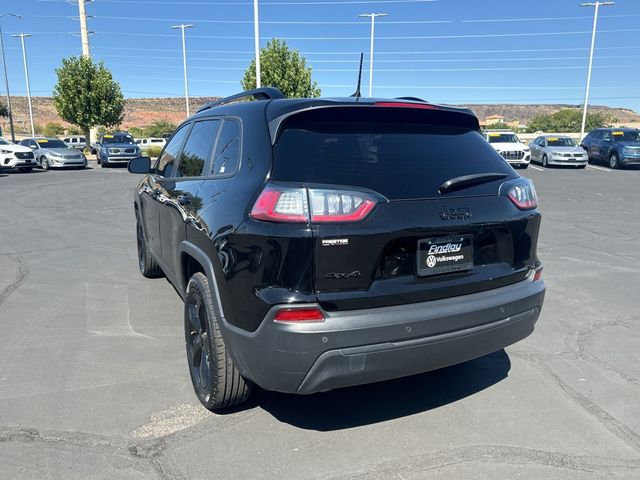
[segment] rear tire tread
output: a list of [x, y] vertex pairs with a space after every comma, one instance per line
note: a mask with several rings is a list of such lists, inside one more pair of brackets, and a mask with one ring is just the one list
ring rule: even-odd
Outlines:
[[227, 352], [217, 319], [207, 277], [202, 273], [198, 272], [191, 277], [187, 290], [191, 289], [194, 282], [201, 293], [207, 308], [213, 353], [212, 360], [217, 367], [211, 370], [216, 373], [208, 401], [201, 402], [208, 410], [224, 410], [240, 404], [247, 400], [251, 392], [251, 386], [240, 374]]

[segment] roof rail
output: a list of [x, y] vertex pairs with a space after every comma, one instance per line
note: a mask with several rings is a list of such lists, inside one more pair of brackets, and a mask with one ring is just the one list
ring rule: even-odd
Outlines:
[[259, 100], [283, 99], [284, 97], [283, 93], [278, 88], [272, 87], [263, 87], [239, 93], [217, 100], [207, 103], [197, 110], [198, 113], [211, 108], [235, 102], [242, 99], [253, 97]]
[[415, 101], [420, 102], [427, 103], [427, 101], [417, 97], [406, 96], [408, 97], [396, 97], [396, 99], [401, 100]]

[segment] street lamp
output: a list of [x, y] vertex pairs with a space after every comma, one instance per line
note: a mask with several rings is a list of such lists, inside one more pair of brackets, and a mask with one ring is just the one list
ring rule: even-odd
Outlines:
[[371, 27], [370, 50], [369, 87], [369, 97], [373, 96], [372, 95], [372, 90], [373, 68], [374, 42], [375, 17], [384, 17], [388, 15], [385, 13], [369, 13], [367, 14], [360, 14], [359, 17], [366, 17], [371, 18]]
[[32, 106], [31, 98], [30, 85], [28, 70], [26, 54], [26, 50], [24, 40], [25, 37], [31, 37], [31, 34], [19, 33], [21, 34], [11, 35], [14, 37], [20, 37], [21, 41], [23, 55], [23, 59], [25, 75], [27, 91], [27, 95], [29, 112], [30, 119], [31, 131], [32, 136], [35, 136], [35, 131], [34, 126]]
[[253, 4], [254, 6], [254, 37], [255, 55], [255, 59], [256, 88], [261, 88], [261, 76], [260, 53], [259, 23], [258, 0], [254, 0]]
[[[0, 25], [0, 49], [2, 53], [2, 57], [4, 69], [5, 85], [6, 90], [7, 106], [10, 127], [11, 135], [12, 142], [15, 142], [15, 134], [14, 129], [10, 95], [6, 62], [3, 40], [2, 31]], [[0, 18], [10, 16], [20, 19], [23, 17], [17, 14], [9, 13], [0, 15]]]
[[185, 35], [185, 29], [195, 27], [191, 24], [181, 24], [169, 27], [172, 29], [181, 29], [182, 39], [183, 62], [184, 74], [185, 95], [187, 116], [188, 117], [190, 116], [189, 97], [188, 85], [187, 70], [186, 48]]
[[592, 63], [595, 42], [598, 14], [600, 6], [611, 6], [615, 4], [615, 2], [609, 1], [598, 1], [594, 2], [586, 2], [579, 5], [583, 7], [588, 7], [595, 6], [591, 43], [587, 79], [583, 109], [583, 113], [581, 127], [581, 134], [580, 139], [582, 139], [584, 135], [586, 122], [587, 109], [591, 79]]

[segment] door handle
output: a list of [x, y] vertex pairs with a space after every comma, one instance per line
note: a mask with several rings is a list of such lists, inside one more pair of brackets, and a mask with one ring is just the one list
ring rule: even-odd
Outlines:
[[182, 194], [177, 197], [177, 199], [181, 206], [182, 205], [187, 205], [191, 203], [192, 199], [193, 198], [189, 195]]

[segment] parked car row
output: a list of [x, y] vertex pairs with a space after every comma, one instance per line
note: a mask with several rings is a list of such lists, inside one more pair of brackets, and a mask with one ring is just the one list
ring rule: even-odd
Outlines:
[[530, 142], [528, 146], [521, 142], [515, 133], [510, 131], [488, 131], [484, 133], [485, 138], [504, 159], [514, 168], [527, 168], [531, 162], [538, 163], [545, 167], [554, 166], [573, 166], [584, 169], [589, 162], [599, 162], [606, 163], [611, 169], [616, 169], [631, 165], [640, 165], [640, 130], [631, 128], [598, 128], [590, 132], [579, 145], [573, 138], [566, 135], [541, 135]]

